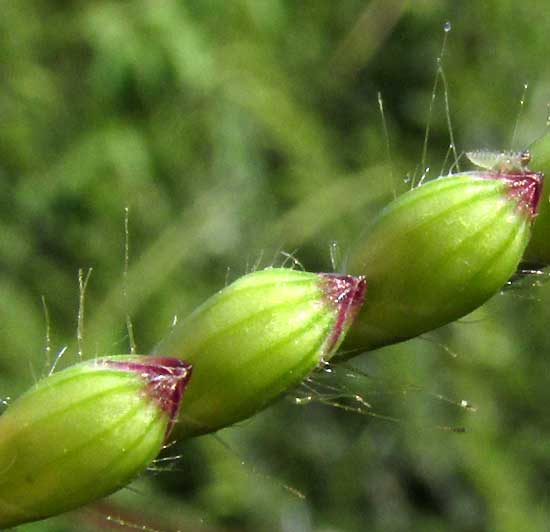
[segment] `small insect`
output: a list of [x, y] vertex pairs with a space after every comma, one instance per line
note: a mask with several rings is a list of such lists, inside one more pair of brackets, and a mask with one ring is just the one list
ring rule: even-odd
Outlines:
[[531, 154], [527, 149], [520, 152], [504, 151], [499, 152], [486, 150], [478, 150], [476, 151], [466, 152], [466, 157], [475, 165], [481, 168], [493, 171], [502, 174], [521, 174], [529, 172], [528, 165], [531, 160]]

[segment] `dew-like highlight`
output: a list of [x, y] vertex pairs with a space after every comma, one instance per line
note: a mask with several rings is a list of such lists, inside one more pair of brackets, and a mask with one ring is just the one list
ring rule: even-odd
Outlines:
[[291, 252], [280, 251], [280, 255], [285, 258], [284, 259], [281, 264], [280, 268], [287, 268], [289, 263], [291, 264], [290, 269], [297, 269], [302, 271], [306, 271], [304, 265], [297, 259], [296, 254], [298, 250], [297, 249]]
[[[444, 34], [440, 54], [435, 61], [437, 66], [428, 109], [428, 114], [426, 122], [420, 168], [429, 169], [427, 158], [427, 154], [436, 97], [439, 85], [441, 82], [444, 102], [445, 117], [449, 134], [449, 153], [453, 155], [453, 162], [450, 168], [455, 168], [460, 172], [459, 159], [452, 124], [449, 97], [449, 89], [446, 76], [442, 64], [443, 59], [446, 52], [447, 40], [448, 35], [452, 28], [450, 21], [448, 21], [443, 25]], [[425, 169], [420, 184], [424, 181], [427, 173]], [[411, 186], [415, 186], [414, 179]], [[445, 173], [442, 170], [441, 174]]]
[[501, 294], [512, 295], [521, 299], [525, 299], [535, 301], [541, 301], [536, 293], [529, 293], [525, 289], [534, 289], [544, 287], [550, 280], [550, 272], [544, 265], [527, 263], [522, 263], [508, 282], [501, 290]]
[[[404, 382], [397, 382], [373, 375], [359, 368], [346, 363], [339, 363], [335, 364], [325, 363], [317, 371], [310, 375], [290, 397], [292, 404], [299, 406], [306, 406], [316, 403], [335, 408], [351, 413], [394, 423], [406, 423], [406, 419], [379, 412], [376, 405], [377, 399], [392, 396], [406, 397], [412, 394], [419, 394], [469, 412], [476, 412], [476, 407], [469, 401], [465, 399], [456, 400], [416, 384]], [[430, 427], [429, 425], [421, 428], [434, 428], [448, 432], [465, 432], [464, 427], [443, 426], [437, 425]]]
[[0, 398], [0, 413], [1, 413], [8, 407], [12, 400], [10, 396], [5, 396], [7, 397]]
[[514, 148], [519, 127], [525, 104], [527, 91], [529, 85], [526, 81], [523, 86], [523, 89], [519, 104], [519, 108], [513, 130], [510, 145], [512, 150]]
[[79, 296], [79, 303], [77, 319], [77, 355], [79, 360], [83, 360], [84, 342], [84, 328], [85, 306], [86, 291], [92, 272], [92, 268], [89, 268], [85, 276], [82, 269], [79, 269], [78, 274]]
[[339, 272], [342, 264], [342, 254], [340, 246], [338, 241], [334, 240], [329, 243], [329, 249], [331, 265], [334, 272]]
[[122, 289], [125, 307], [125, 319], [131, 354], [135, 354], [137, 350], [132, 319], [128, 311], [129, 307], [129, 288], [128, 283], [130, 250], [129, 233], [129, 208], [127, 205], [124, 212], [124, 233], [125, 237], [124, 254], [124, 265]]

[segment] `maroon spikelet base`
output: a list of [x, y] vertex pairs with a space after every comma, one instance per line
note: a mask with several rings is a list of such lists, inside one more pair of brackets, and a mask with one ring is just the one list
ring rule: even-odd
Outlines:
[[517, 200], [520, 207], [527, 210], [532, 217], [535, 217], [537, 213], [541, 195], [543, 183], [543, 173], [530, 172], [521, 174], [509, 174], [501, 176], [509, 184], [509, 195]]
[[134, 372], [140, 375], [146, 383], [146, 392], [160, 407], [169, 416], [169, 420], [164, 439], [168, 438], [177, 419], [183, 394], [191, 376], [193, 366], [181, 360], [175, 358], [156, 356], [137, 356], [133, 360], [125, 360], [101, 359], [96, 362], [111, 368]]
[[484, 172], [479, 176], [486, 179], [495, 179], [503, 181], [508, 185], [508, 196], [514, 199], [518, 202], [518, 207], [525, 211], [533, 218], [537, 215], [540, 200], [543, 186], [544, 174], [539, 172], [524, 171], [515, 173], [489, 172]]
[[337, 317], [333, 327], [333, 330], [326, 344], [325, 354], [330, 354], [341, 338], [359, 311], [363, 304], [367, 286], [367, 282], [363, 276], [356, 276], [337, 274], [321, 274], [323, 281], [323, 288], [328, 299], [337, 309]]

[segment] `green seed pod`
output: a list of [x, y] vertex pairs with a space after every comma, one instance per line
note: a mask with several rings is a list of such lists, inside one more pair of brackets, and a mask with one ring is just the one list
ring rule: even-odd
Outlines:
[[347, 267], [351, 273], [364, 275], [369, 282], [369, 295], [357, 318], [344, 347], [355, 353], [408, 339], [457, 319], [475, 309], [498, 291], [515, 271], [529, 239], [532, 220], [535, 215], [542, 185], [542, 175], [533, 173], [504, 174], [495, 171], [458, 174], [438, 179], [407, 192], [389, 204], [376, 219], [367, 234], [358, 243]]
[[184, 388], [190, 375], [190, 366], [181, 360], [158, 357], [123, 356], [103, 358], [81, 363], [43, 379], [11, 405], [0, 418], [0, 529], [58, 514], [73, 509], [109, 494], [126, 484], [146, 467], [159, 452], [177, 416]]
[[[550, 265], [550, 186], [547, 182], [543, 188], [538, 214], [534, 222], [531, 240], [525, 252], [524, 259], [526, 262], [533, 263], [544, 266]], [[531, 157], [531, 166], [538, 171], [544, 172], [546, 175], [550, 175], [550, 133], [547, 133], [530, 146], [529, 150]]]
[[246, 418], [263, 408], [285, 391], [299, 384], [311, 371], [334, 353], [363, 301], [365, 289], [365, 279], [331, 274], [316, 274], [286, 269], [271, 268], [246, 275], [214, 295], [185, 320], [178, 324], [158, 347], [156, 351], [185, 359], [193, 365], [193, 377], [183, 401], [179, 422], [175, 427], [175, 436], [181, 438], [214, 431]]

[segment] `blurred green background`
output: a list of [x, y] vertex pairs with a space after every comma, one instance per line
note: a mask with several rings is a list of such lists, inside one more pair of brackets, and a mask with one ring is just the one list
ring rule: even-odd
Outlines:
[[[550, 88], [547, 27], [550, 5], [539, 1], [364, 0], [179, 0], [93, 1], [1, 0], [0, 9], [0, 397], [16, 397], [47, 368], [44, 296], [50, 316], [52, 356], [64, 346], [70, 347], [59, 367], [75, 361], [79, 268], [93, 268], [86, 296], [84, 339], [85, 356], [129, 352], [124, 315], [132, 315], [139, 352], [147, 352], [161, 339], [176, 315], [182, 317], [226, 283], [255, 268], [292, 263], [284, 253], [293, 254], [309, 271], [337, 270], [355, 238], [381, 206], [429, 169], [428, 179], [448, 170], [449, 131], [441, 80], [436, 93], [425, 162], [421, 153], [446, 20], [452, 23], [443, 60], [453, 132], [458, 149], [523, 147], [546, 131]], [[180, 444], [166, 453], [179, 459], [158, 464], [173, 470], [153, 472], [105, 501], [68, 515], [18, 528], [23, 531], [89, 531], [132, 528], [166, 531], [282, 531], [286, 532], [548, 530], [550, 519], [550, 389], [549, 352], [550, 284], [532, 287], [529, 279], [517, 289], [505, 292], [465, 319], [418, 339], [363, 355], [351, 361], [369, 376], [345, 368], [315, 378], [313, 399], [300, 407], [289, 396], [243, 425]], [[130, 262], [124, 298], [124, 207], [129, 207]], [[321, 403], [335, 402], [375, 414], [365, 415]], [[382, 95], [388, 138], [385, 133], [377, 94]], [[354, 395], [358, 394], [373, 407], [363, 407]], [[462, 399], [473, 404], [476, 410], [460, 407]]]

